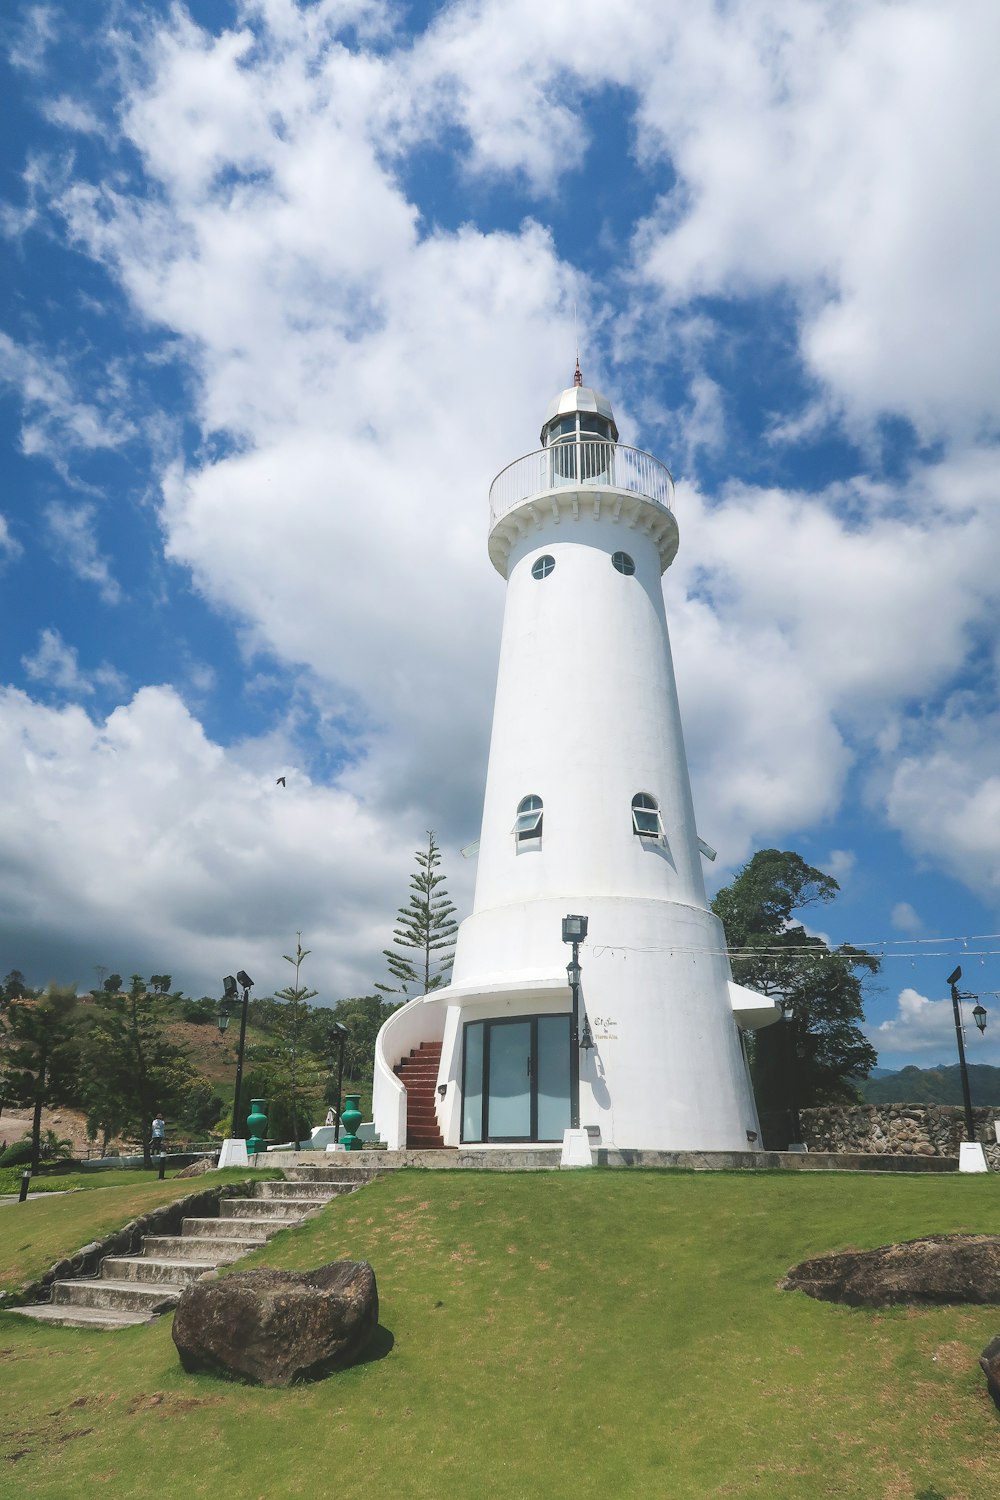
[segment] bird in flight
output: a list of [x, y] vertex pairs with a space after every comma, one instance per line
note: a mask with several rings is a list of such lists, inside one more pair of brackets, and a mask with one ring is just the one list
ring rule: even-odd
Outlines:
[[286, 776], [279, 776], [276, 781], [276, 785], [285, 786], [286, 784]]

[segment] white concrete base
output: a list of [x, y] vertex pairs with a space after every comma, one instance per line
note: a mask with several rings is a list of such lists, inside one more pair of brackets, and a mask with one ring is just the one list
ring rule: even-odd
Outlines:
[[218, 1165], [220, 1169], [231, 1166], [249, 1166], [245, 1139], [226, 1138], [221, 1149]]
[[984, 1173], [989, 1171], [983, 1147], [979, 1142], [961, 1142], [960, 1146], [959, 1163], [959, 1172]]
[[585, 1129], [567, 1129], [564, 1134], [562, 1153], [560, 1168], [591, 1167], [593, 1163], [589, 1132]]

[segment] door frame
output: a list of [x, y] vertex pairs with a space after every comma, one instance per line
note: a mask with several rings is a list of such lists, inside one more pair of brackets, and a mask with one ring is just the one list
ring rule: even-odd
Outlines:
[[[463, 1023], [462, 1069], [462, 1097], [464, 1102], [467, 1077], [466, 1073], [468, 1028], [472, 1025], [483, 1025], [482, 1074], [481, 1086], [482, 1104], [481, 1138], [467, 1144], [536, 1144], [538, 1140], [538, 1020], [543, 1019], [560, 1019], [566, 1021], [566, 1044], [570, 1055], [569, 1081], [570, 1085], [568, 1101], [571, 1119], [575, 1093], [580, 1085], [572, 1065], [573, 1058], [571, 1014], [557, 1011], [505, 1017], [487, 1017], [471, 1019]], [[493, 1026], [529, 1024], [529, 1064], [530, 1068], [529, 1111], [530, 1134], [523, 1136], [494, 1136], [489, 1133], [489, 1090], [491, 1035]], [[461, 1140], [465, 1145], [463, 1108]]]

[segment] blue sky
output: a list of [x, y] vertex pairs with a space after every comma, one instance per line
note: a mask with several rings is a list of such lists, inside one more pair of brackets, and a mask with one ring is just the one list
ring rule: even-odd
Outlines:
[[535, 443], [547, 401], [571, 379], [577, 333], [585, 378], [612, 398], [623, 438], [667, 461], [677, 478], [681, 551], [664, 584], [700, 829], [719, 851], [718, 882], [760, 847], [791, 847], [838, 878], [843, 894], [814, 921], [825, 934], [886, 952], [867, 1017], [884, 1066], [953, 1060], [945, 977], [958, 959], [996, 1020], [970, 1056], [1000, 1063], [1000, 783], [998, 686], [1000, 313], [996, 6], [917, 0], [734, 0], [714, 6], [591, 0], [392, 6], [361, 0], [51, 4], [13, 6], [3, 17], [0, 158], [0, 693], [0, 963], [32, 978], [92, 982], [94, 967], [168, 973], [196, 995], [242, 965], [270, 990], [297, 928], [313, 951], [311, 981], [325, 1000], [371, 990], [423, 830], [437, 830], [453, 897], [467, 910], [475, 871], [457, 852], [477, 836], [503, 594], [484, 547], [490, 478]]

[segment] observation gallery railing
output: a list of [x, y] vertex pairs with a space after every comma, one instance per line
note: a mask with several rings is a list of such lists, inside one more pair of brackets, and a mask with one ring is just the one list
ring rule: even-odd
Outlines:
[[503, 516], [533, 497], [566, 487], [607, 487], [635, 494], [671, 512], [674, 487], [671, 474], [664, 464], [644, 451], [600, 439], [579, 437], [574, 440], [557, 443], [517, 459], [498, 474], [490, 488], [490, 531]]

